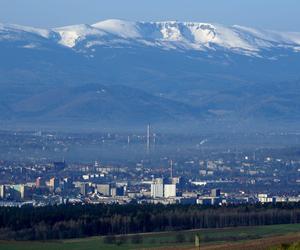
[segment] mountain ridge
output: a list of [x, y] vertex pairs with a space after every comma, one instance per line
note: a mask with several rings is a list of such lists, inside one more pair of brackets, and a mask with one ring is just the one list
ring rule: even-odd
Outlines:
[[[300, 120], [300, 33], [264, 31], [240, 26], [227, 27], [218, 25], [190, 22], [129, 22], [118, 20], [107, 20], [91, 25], [75, 25], [45, 30], [15, 25], [0, 25], [0, 123], [13, 123], [26, 122], [31, 125], [41, 122], [48, 123], [64, 122], [80, 126], [85, 120], [91, 123], [120, 124], [129, 126], [158, 122], [178, 127], [183, 123], [197, 124], [202, 123], [214, 124], [219, 127], [226, 123], [231, 128], [245, 122], [256, 125], [259, 121], [272, 125], [292, 122], [297, 127]], [[102, 89], [108, 89], [100, 95], [96, 92]]]
[[[227, 49], [246, 55], [259, 55], [259, 51], [263, 49], [268, 49], [271, 47], [284, 47], [300, 51], [300, 32], [281, 32], [249, 28], [237, 25], [229, 26], [228, 27], [223, 25], [197, 22], [182, 22], [172, 21], [150, 22], [140, 22], [126, 21], [115, 19], [108, 19], [91, 25], [85, 24], [73, 25], [48, 29], [35, 28], [31, 27], [15, 25], [0, 25], [0, 32], [11, 29], [15, 31], [22, 31], [39, 35], [43, 38], [53, 40], [67, 47], [76, 48], [77, 43], [87, 40], [86, 48], [97, 46], [113, 44], [126, 46], [132, 44], [133, 40], [147, 46], [158, 46], [165, 49], [179, 49], [200, 50], [215, 49], [214, 46], [218, 46]], [[0, 39], [3, 38], [3, 34], [0, 33]]]

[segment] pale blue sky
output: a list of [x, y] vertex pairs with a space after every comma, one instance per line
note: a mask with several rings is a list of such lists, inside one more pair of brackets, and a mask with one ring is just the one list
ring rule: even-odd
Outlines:
[[14, 23], [42, 27], [54, 27], [72, 24], [85, 23], [91, 24], [98, 21], [111, 18], [118, 18], [128, 20], [156, 21], [161, 20], [196, 21], [219, 23], [229, 25], [235, 24], [256, 27], [281, 30], [300, 31], [300, 0], [0, 0], [0, 22], [5, 23]]

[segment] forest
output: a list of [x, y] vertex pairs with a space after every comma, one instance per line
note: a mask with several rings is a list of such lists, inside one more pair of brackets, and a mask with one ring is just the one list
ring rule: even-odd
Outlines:
[[291, 203], [289, 204], [265, 204], [245, 205], [233, 206], [235, 205], [217, 207], [194, 205], [140, 205], [136, 204], [120, 205], [66, 205], [42, 207], [23, 207], [19, 208], [5, 207], [0, 207], [0, 240], [36, 240], [63, 239], [101, 235], [105, 236], [118, 235], [123, 235], [133, 233], [158, 232], [163, 231], [176, 231], [190, 229], [235, 227], [246, 226], [253, 226], [300, 223], [300, 203]]

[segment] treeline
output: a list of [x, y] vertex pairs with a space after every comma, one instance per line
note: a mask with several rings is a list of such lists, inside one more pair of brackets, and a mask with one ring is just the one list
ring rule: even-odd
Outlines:
[[171, 205], [166, 206], [162, 205], [138, 205], [134, 204], [126, 205], [66, 205], [35, 208], [31, 207], [13, 208], [0, 207], [0, 239], [33, 240], [60, 239], [91, 236], [98, 235], [109, 235], [150, 232], [179, 230], [205, 228], [221, 228], [226, 227], [249, 226], [300, 223], [300, 203], [295, 204], [261, 205], [226, 206], [218, 207]]

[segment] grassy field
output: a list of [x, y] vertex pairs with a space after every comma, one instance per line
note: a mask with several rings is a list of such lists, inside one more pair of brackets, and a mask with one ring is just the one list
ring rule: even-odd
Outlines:
[[116, 239], [109, 239], [115, 243], [105, 243], [104, 237], [95, 237], [80, 239], [55, 241], [39, 242], [17, 242], [13, 241], [9, 242], [0, 242], [0, 250], [97, 250], [101, 249], [106, 250], [116, 250], [139, 249], [159, 248], [162, 249], [171, 247], [174, 248], [174, 246], [187, 249], [191, 247], [193, 243], [195, 234], [200, 232], [203, 245], [209, 247], [216, 244], [225, 244], [228, 242], [238, 241], [243, 242], [253, 239], [259, 239], [272, 236], [292, 234], [293, 233], [300, 233], [300, 224], [291, 224], [289, 225], [278, 225], [255, 227], [229, 228], [227, 229], [213, 229], [159, 233], [152, 233], [140, 235], [139, 237], [136, 236], [116, 237]]

